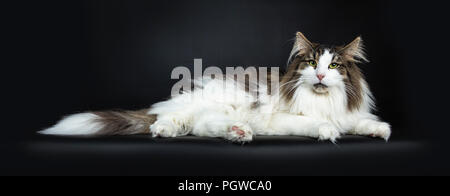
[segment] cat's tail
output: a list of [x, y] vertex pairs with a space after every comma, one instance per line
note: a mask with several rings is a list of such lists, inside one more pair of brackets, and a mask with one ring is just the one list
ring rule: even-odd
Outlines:
[[54, 126], [39, 132], [40, 134], [55, 135], [122, 135], [145, 134], [150, 133], [150, 127], [156, 120], [156, 115], [147, 114], [147, 110], [141, 110], [139, 111], [113, 111], [91, 112], [71, 115], [64, 118]]

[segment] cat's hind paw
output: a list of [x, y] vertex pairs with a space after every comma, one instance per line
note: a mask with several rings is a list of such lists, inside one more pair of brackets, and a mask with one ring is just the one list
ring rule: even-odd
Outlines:
[[236, 123], [230, 126], [226, 135], [226, 139], [232, 141], [232, 142], [243, 143], [252, 141], [253, 137], [253, 132], [251, 128], [248, 124], [242, 123]]
[[152, 137], [175, 137], [177, 136], [177, 132], [175, 128], [172, 124], [158, 121], [152, 125], [150, 126], [150, 130]]

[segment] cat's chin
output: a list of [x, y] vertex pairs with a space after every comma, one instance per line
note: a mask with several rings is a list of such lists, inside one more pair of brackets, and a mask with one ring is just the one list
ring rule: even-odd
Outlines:
[[315, 94], [321, 94], [319, 95], [326, 94], [328, 93], [328, 86], [324, 84], [320, 83], [316, 83], [318, 84], [314, 84], [312, 90], [313, 88], [313, 92], [317, 93]]

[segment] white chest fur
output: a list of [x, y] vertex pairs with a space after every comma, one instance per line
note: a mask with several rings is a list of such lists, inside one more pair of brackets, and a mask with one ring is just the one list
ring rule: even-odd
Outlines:
[[344, 90], [339, 88], [330, 88], [328, 93], [323, 95], [317, 94], [312, 91], [311, 88], [305, 87], [299, 87], [296, 91], [290, 103], [287, 103], [287, 112], [294, 114], [300, 114], [329, 121], [334, 121], [336, 117], [345, 115], [347, 112], [347, 99]]

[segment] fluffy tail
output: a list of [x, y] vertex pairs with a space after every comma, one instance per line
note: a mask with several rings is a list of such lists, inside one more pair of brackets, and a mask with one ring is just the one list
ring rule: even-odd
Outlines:
[[66, 117], [54, 126], [39, 132], [40, 134], [57, 135], [122, 135], [145, 134], [150, 133], [150, 127], [156, 120], [156, 115], [151, 115], [147, 114], [147, 110], [142, 110], [138, 111], [114, 111], [92, 112], [76, 114]]

